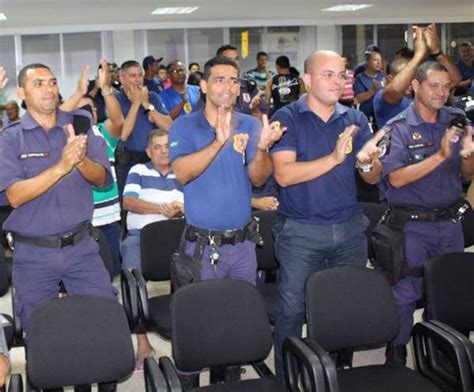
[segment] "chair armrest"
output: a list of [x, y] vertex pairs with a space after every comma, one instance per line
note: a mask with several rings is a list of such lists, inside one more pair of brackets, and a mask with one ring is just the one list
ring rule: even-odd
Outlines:
[[322, 365], [324, 373], [324, 378], [326, 385], [327, 390], [330, 392], [339, 392], [338, 378], [337, 373], [336, 366], [334, 362], [329, 355], [317, 342], [310, 338], [304, 338], [303, 341], [307, 346], [311, 348], [318, 357]]
[[471, 365], [471, 370], [474, 377], [474, 344], [464, 334], [450, 326], [440, 321], [436, 320], [430, 320], [429, 323], [438, 327], [442, 329], [446, 332], [454, 336], [458, 340], [459, 340], [465, 349], [469, 362]]
[[[23, 392], [23, 380], [21, 374], [12, 374], [9, 381], [8, 392]], [[4, 389], [1, 390], [4, 391]]]
[[159, 357], [159, 365], [164, 375], [170, 391], [175, 392], [182, 392], [181, 382], [180, 381], [175, 367], [169, 357]]
[[289, 337], [285, 339], [283, 346], [283, 356], [286, 385], [290, 391], [299, 391], [298, 383], [299, 379], [299, 372], [302, 372], [302, 380], [305, 391], [326, 392], [326, 384], [324, 378], [324, 371], [323, 366], [317, 354], [301, 339], [294, 337]]
[[122, 296], [122, 302], [128, 321], [130, 328], [133, 329], [138, 323], [138, 309], [137, 284], [135, 278], [129, 270], [122, 270], [121, 275], [121, 280], [120, 280]]
[[168, 388], [167, 383], [163, 374], [154, 358], [145, 358], [144, 365], [144, 372], [146, 392], [168, 392]]
[[142, 274], [141, 270], [137, 269], [132, 269], [132, 273], [135, 278], [137, 284], [138, 294], [138, 302], [139, 316], [144, 323], [148, 324], [150, 319], [150, 315], [148, 305], [148, 295], [147, 291], [146, 282]]
[[[464, 392], [472, 392], [472, 379], [471, 366], [464, 346], [456, 335], [430, 322], [422, 322], [415, 325], [412, 332], [415, 356], [415, 362], [417, 367], [422, 374], [444, 389], [447, 390], [453, 389]], [[446, 367], [446, 362], [442, 363], [439, 356], [443, 354], [443, 360], [447, 359], [455, 374]]]

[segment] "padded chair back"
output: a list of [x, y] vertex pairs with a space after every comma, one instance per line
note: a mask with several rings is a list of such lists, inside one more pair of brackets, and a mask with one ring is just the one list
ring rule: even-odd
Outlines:
[[383, 215], [383, 214], [386, 209], [386, 205], [377, 203], [362, 202], [360, 204], [362, 208], [363, 212], [369, 220], [369, 225], [366, 230], [367, 241], [368, 247], [368, 256], [369, 260], [373, 260], [375, 256], [371, 244], [371, 235], [373, 230]]
[[113, 279], [113, 273], [114, 275], [113, 266], [113, 262], [109, 244], [106, 237], [102, 231], [98, 230], [98, 235], [99, 253], [110, 276], [111, 280]]
[[464, 238], [464, 243], [465, 248], [469, 247], [474, 245], [474, 211], [469, 211], [464, 217], [462, 221]]
[[252, 214], [259, 219], [260, 234], [265, 242], [262, 247], [256, 245], [257, 265], [257, 269], [260, 270], [270, 271], [278, 268], [274, 252], [274, 244], [272, 232], [272, 227], [276, 219], [276, 211], [256, 211]]
[[134, 370], [134, 352], [128, 324], [123, 308], [117, 301], [108, 298], [93, 296], [73, 296], [63, 299], [55, 299], [38, 306], [31, 314], [26, 351], [27, 363], [27, 375], [32, 384], [37, 388], [56, 388], [73, 385], [115, 381], [124, 378]]
[[197, 371], [205, 367], [234, 364], [263, 360], [268, 354], [272, 345], [272, 336], [264, 301], [256, 287], [246, 282], [226, 279], [204, 281], [185, 286], [173, 294], [171, 302], [172, 349], [174, 359], [178, 368], [183, 371]]
[[452, 253], [434, 257], [426, 262], [424, 276], [428, 319], [432, 319], [441, 321], [460, 331], [465, 332], [474, 330], [474, 286], [473, 282], [474, 272], [474, 254], [470, 253]]
[[178, 249], [182, 233], [184, 229], [185, 221], [183, 218], [155, 222], [148, 225], [141, 229], [140, 238], [141, 258], [142, 274], [146, 280], [155, 281], [165, 281], [170, 279], [170, 271], [171, 257]]
[[7, 266], [4, 251], [2, 246], [0, 249], [0, 297], [4, 296], [7, 292], [9, 288], [10, 284], [9, 282]]
[[339, 267], [316, 272], [307, 279], [305, 290], [307, 320], [308, 324], [307, 333], [309, 337], [317, 341], [326, 351], [337, 351], [343, 349], [350, 349], [354, 350], [378, 346], [392, 340], [398, 333], [400, 324], [398, 314], [389, 283], [378, 271], [360, 267]]

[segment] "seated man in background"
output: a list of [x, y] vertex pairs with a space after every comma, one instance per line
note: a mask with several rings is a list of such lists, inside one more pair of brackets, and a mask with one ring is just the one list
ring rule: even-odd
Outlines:
[[[132, 167], [128, 175], [123, 197], [123, 208], [128, 211], [127, 222], [128, 234], [122, 245], [123, 268], [141, 269], [140, 244], [140, 230], [149, 223], [182, 216], [184, 212], [183, 197], [180, 186], [170, 168], [168, 148], [168, 135], [166, 131], [156, 130], [150, 133], [146, 151], [151, 161], [145, 164], [138, 164]], [[151, 345], [145, 333], [137, 333], [137, 340], [138, 346], [136, 358], [136, 370], [142, 370], [144, 358], [155, 356], [155, 351]]]

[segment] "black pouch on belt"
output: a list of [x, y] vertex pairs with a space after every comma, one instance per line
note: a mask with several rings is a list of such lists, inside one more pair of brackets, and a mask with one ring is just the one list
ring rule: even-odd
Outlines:
[[184, 248], [186, 239], [184, 235], [186, 228], [181, 238], [179, 250], [172, 255], [170, 270], [171, 286], [172, 292], [176, 291], [180, 288], [186, 285], [197, 282], [201, 280], [201, 261], [204, 247], [207, 241], [206, 237], [198, 237], [195, 242], [195, 250], [192, 256], [187, 255]]

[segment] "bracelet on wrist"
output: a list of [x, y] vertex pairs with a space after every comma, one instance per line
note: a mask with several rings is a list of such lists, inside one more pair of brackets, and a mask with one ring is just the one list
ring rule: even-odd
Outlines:
[[113, 90], [111, 89], [107, 90], [103, 90], [102, 88], [101, 93], [101, 95], [104, 97], [109, 96], [114, 94]]

